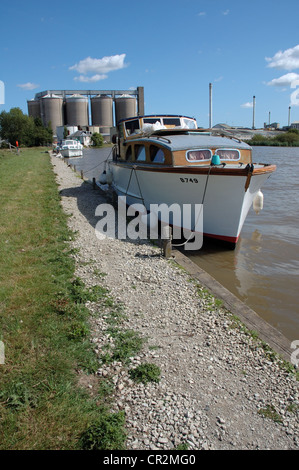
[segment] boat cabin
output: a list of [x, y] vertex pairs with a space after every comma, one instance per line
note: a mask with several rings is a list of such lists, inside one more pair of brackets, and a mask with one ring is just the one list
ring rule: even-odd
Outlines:
[[67, 140], [62, 140], [60, 148], [63, 149], [82, 149], [83, 147], [83, 145], [77, 140], [65, 139]]
[[222, 166], [231, 165], [240, 166], [252, 162], [251, 155], [252, 151], [250, 146], [236, 139], [217, 135], [213, 132], [197, 128], [197, 124], [195, 119], [183, 116], [165, 115], [153, 115], [132, 118], [120, 121], [118, 127], [118, 138], [113, 160], [123, 163], [133, 163], [139, 165], [157, 165], [181, 167], [196, 166], [210, 166], [214, 155], [218, 155], [217, 160]]

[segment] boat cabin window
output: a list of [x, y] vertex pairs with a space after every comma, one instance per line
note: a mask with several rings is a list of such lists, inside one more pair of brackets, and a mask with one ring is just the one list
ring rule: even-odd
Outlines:
[[191, 150], [187, 151], [186, 156], [187, 161], [193, 162], [200, 161], [207, 161], [211, 160], [212, 154], [211, 150], [207, 149], [200, 149], [196, 150]]
[[151, 145], [150, 148], [150, 158], [152, 162], [157, 163], [164, 163], [165, 159], [165, 157], [163, 149], [154, 145]]
[[125, 123], [126, 133], [128, 135], [130, 135], [140, 128], [139, 124], [139, 120], [137, 119], [135, 120], [129, 121]]
[[146, 153], [145, 146], [143, 145], [136, 145], [135, 148], [135, 153], [136, 161], [142, 162], [144, 161], [145, 163], [146, 159]]
[[132, 147], [133, 146], [129, 145], [126, 151], [126, 157], [125, 157], [127, 161], [132, 161], [132, 155], [133, 155], [132, 151]]
[[233, 149], [217, 149], [215, 153], [219, 156], [221, 160], [240, 160], [240, 154], [239, 150]]

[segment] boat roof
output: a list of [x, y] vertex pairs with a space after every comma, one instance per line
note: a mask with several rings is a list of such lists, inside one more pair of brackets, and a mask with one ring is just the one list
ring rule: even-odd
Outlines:
[[141, 115], [124, 118], [118, 121], [118, 124], [123, 123], [121, 122], [139, 119], [156, 118], [183, 118], [190, 119], [195, 121], [197, 120], [193, 117], [190, 117], [185, 115], [177, 114], [152, 114], [148, 115]]
[[240, 149], [250, 149], [251, 147], [246, 143], [233, 138], [217, 136], [199, 132], [191, 132], [193, 131], [179, 133], [167, 132], [159, 132], [154, 133], [147, 137], [137, 136], [133, 139], [134, 141], [149, 140], [153, 141], [167, 147], [172, 151], [191, 149], [219, 148]]

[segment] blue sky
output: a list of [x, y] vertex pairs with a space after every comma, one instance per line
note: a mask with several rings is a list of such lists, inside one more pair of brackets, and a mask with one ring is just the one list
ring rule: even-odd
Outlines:
[[17, 106], [27, 113], [27, 100], [33, 98], [36, 92], [51, 89], [93, 89], [104, 90], [119, 89], [123, 90], [143, 86], [145, 93], [145, 113], [183, 114], [196, 117], [199, 126], [206, 127], [209, 123], [209, 83], [213, 83], [213, 124], [221, 123], [252, 127], [252, 102], [255, 95], [255, 126], [260, 127], [271, 118], [271, 122], [279, 122], [281, 126], [288, 124], [288, 109], [291, 104], [291, 121], [299, 120], [299, 1], [263, 0], [171, 0], [87, 1], [1, 0], [0, 57], [0, 78], [5, 87], [4, 104], [0, 104], [0, 112]]

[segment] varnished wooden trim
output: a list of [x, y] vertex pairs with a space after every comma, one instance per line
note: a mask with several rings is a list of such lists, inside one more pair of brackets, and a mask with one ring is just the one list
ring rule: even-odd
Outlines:
[[[142, 165], [134, 163], [128, 162], [122, 162], [113, 162], [114, 165], [120, 166], [124, 168], [132, 169], [133, 168], [138, 171], [145, 171], [161, 173], [168, 173], [183, 174], [198, 175], [202, 174], [204, 175], [209, 174], [213, 175], [236, 176], [247, 176], [249, 172], [248, 173], [248, 168], [229, 168], [229, 166], [223, 167], [214, 166], [210, 167], [210, 165], [206, 166], [192, 166], [174, 167], [166, 165], [162, 166], [163, 165], [157, 166], [146, 163]], [[276, 165], [267, 165], [261, 168], [254, 168], [252, 174], [253, 175], [268, 173], [273, 173], [276, 169]]]

